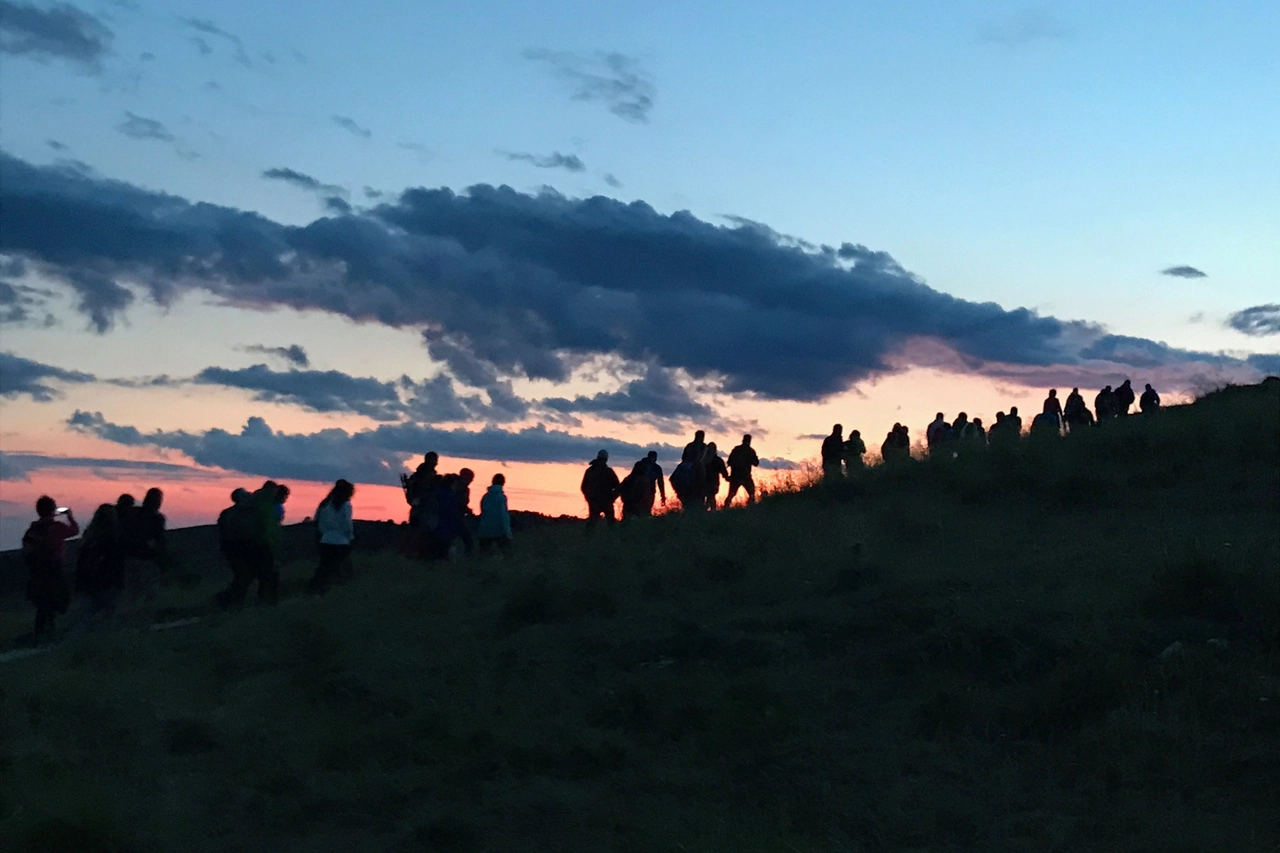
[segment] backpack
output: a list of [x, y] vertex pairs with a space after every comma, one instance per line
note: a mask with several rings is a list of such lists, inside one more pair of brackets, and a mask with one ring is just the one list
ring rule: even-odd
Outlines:
[[31, 523], [23, 537], [21, 546], [24, 561], [29, 568], [42, 567], [60, 563], [60, 546], [62, 540], [54, 526], [56, 522], [41, 519]]
[[669, 482], [678, 495], [690, 493], [693, 489], [695, 473], [692, 461], [682, 461], [672, 472], [669, 477]]
[[251, 501], [247, 500], [227, 508], [218, 517], [217, 525], [223, 539], [227, 542], [235, 544], [250, 544], [260, 541], [260, 526], [257, 515]]

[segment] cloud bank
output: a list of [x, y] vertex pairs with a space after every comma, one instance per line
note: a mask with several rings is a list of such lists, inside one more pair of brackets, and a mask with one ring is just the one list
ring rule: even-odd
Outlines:
[[491, 427], [476, 431], [462, 429], [446, 430], [410, 424], [384, 425], [374, 429], [352, 432], [334, 428], [307, 434], [291, 434], [274, 431], [262, 418], [252, 416], [238, 434], [218, 429], [195, 433], [183, 431], [157, 431], [148, 433], [106, 421], [100, 413], [76, 411], [68, 421], [68, 427], [120, 445], [179, 451], [199, 464], [257, 476], [325, 482], [346, 478], [356, 482], [395, 485], [406, 461], [431, 449], [445, 457], [516, 462], [587, 463], [600, 448], [608, 449], [616, 461], [641, 457], [651, 449], [667, 460], [678, 458], [679, 450], [666, 444], [642, 445], [600, 437], [579, 436], [538, 426], [512, 431]]
[[139, 291], [162, 303], [183, 290], [201, 289], [247, 307], [323, 310], [361, 321], [421, 329], [428, 352], [462, 382], [489, 391], [517, 376], [563, 382], [580, 365], [603, 356], [684, 373], [728, 392], [768, 399], [817, 400], [849, 388], [853, 383], [911, 366], [902, 356], [922, 339], [948, 350], [965, 370], [1002, 376], [1022, 370], [1159, 369], [1200, 365], [1244, 380], [1258, 371], [1247, 361], [1108, 334], [1099, 325], [959, 299], [933, 289], [900, 267], [891, 256], [859, 245], [811, 246], [744, 219], [717, 226], [685, 212], [662, 214], [643, 202], [625, 203], [602, 197], [572, 200], [549, 191], [534, 195], [482, 184], [459, 194], [447, 189], [410, 189], [368, 210], [291, 227], [252, 213], [153, 192], [63, 166], [38, 167], [2, 154], [0, 251], [21, 258], [72, 287], [93, 327], [105, 332]]

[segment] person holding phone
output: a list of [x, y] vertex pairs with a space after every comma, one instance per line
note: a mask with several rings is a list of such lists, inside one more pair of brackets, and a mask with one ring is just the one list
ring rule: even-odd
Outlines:
[[[71, 597], [70, 585], [63, 569], [66, 540], [79, 534], [79, 527], [70, 508], [59, 507], [53, 497], [43, 496], [36, 501], [37, 520], [31, 523], [22, 539], [22, 554], [29, 573], [26, 595], [36, 608], [34, 632], [37, 640], [52, 634], [54, 629], [56, 616], [67, 612]], [[65, 521], [59, 519], [65, 515]]]

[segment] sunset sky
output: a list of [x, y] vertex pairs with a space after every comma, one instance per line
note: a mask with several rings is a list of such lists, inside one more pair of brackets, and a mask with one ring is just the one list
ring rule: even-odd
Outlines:
[[1267, 2], [993, 2], [591, 3], [405, 2], [0, 2], [0, 547], [14, 547], [38, 494], [49, 493], [87, 519], [96, 503], [161, 485], [171, 525], [210, 523], [234, 487], [273, 478], [295, 487], [290, 518], [302, 519], [337, 476], [357, 481], [356, 517], [404, 518], [397, 474], [433, 448], [447, 471], [468, 464], [484, 482], [503, 469], [513, 508], [581, 514], [580, 471], [602, 446], [623, 474], [648, 446], [667, 468], [698, 426], [726, 452], [748, 431], [773, 472], [814, 459], [821, 434], [840, 421], [876, 448], [896, 420], [919, 438], [936, 410], [991, 419], [999, 408], [1038, 411], [1047, 389], [1152, 382], [1170, 403], [1202, 389], [1280, 372], [1280, 3]]

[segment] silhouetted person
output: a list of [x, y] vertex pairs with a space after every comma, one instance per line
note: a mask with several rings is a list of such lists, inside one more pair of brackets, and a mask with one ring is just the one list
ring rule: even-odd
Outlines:
[[1063, 410], [1063, 418], [1069, 429], [1075, 429], [1087, 427], [1093, 422], [1093, 416], [1078, 389], [1074, 388], [1067, 398]]
[[1135, 399], [1135, 394], [1131, 386], [1131, 381], [1127, 379], [1115, 390], [1114, 394], [1116, 405], [1116, 414], [1119, 416], [1128, 416], [1130, 407], [1134, 404]]
[[470, 468], [462, 468], [458, 473], [454, 486], [462, 516], [462, 521], [457, 535], [462, 539], [465, 550], [469, 553], [474, 549], [474, 539], [471, 528], [474, 516], [470, 506], [470, 487], [475, 478], [475, 474]]
[[835, 424], [830, 435], [824, 438], [820, 449], [822, 467], [824, 479], [828, 481], [835, 481], [843, 478], [843, 428], [841, 424]]
[[864, 456], [867, 451], [859, 430], [855, 429], [851, 431], [849, 438], [844, 442], [843, 455], [847, 475], [851, 476], [864, 468]]
[[318, 565], [309, 587], [313, 593], [324, 594], [331, 588], [332, 584], [342, 576], [350, 574], [351, 549], [354, 538], [353, 510], [351, 502], [355, 489], [352, 483], [340, 478], [316, 510], [315, 521], [320, 535]]
[[665, 479], [662, 467], [657, 463], [658, 455], [656, 451], [649, 451], [645, 458], [647, 465], [646, 471], [649, 483], [647, 495], [647, 514], [651, 514], [656, 501], [660, 497], [662, 505], [665, 506], [667, 501], [665, 485]]
[[76, 561], [75, 582], [76, 594], [89, 599], [90, 615], [113, 612], [119, 593], [124, 589], [124, 538], [116, 506], [102, 503], [95, 512], [81, 539]]
[[222, 512], [218, 520], [220, 546], [232, 572], [232, 581], [228, 588], [217, 596], [218, 603], [224, 607], [241, 604], [254, 581], [258, 584], [258, 600], [272, 605], [279, 600], [279, 576], [277, 565], [280, 553], [280, 526], [277, 508], [279, 485], [269, 479], [255, 492], [237, 500], [238, 489], [233, 495], [233, 505]]
[[127, 510], [125, 515], [119, 519], [123, 535], [123, 544], [126, 556], [133, 559], [154, 561], [161, 569], [166, 567], [166, 549], [165, 544], [166, 518], [160, 511], [163, 501], [163, 492], [157, 488], [151, 488], [146, 493], [141, 506]]
[[285, 505], [291, 493], [289, 486], [281, 484], [277, 488], [273, 510], [275, 512], [277, 523], [283, 525], [286, 512]]
[[731, 451], [728, 458], [729, 486], [728, 494], [724, 502], [724, 507], [728, 508], [739, 489], [745, 490], [748, 505], [755, 502], [755, 486], [753, 478], [753, 468], [759, 466], [759, 457], [751, 445], [752, 437], [749, 433], [743, 436], [742, 443]]
[[1007, 419], [1009, 423], [1009, 428], [1011, 436], [1015, 439], [1020, 438], [1022, 432], [1023, 424], [1018, 412], [1018, 407], [1012, 406]]
[[1061, 402], [1058, 397], [1056, 389], [1051, 389], [1048, 393], [1043, 405], [1043, 413], [1051, 414], [1060, 419], [1063, 412]]
[[442, 475], [436, 479], [430, 500], [434, 508], [434, 524], [425, 531], [425, 556], [432, 560], [448, 559], [452, 554], [454, 541], [462, 536], [468, 551], [471, 546], [470, 534], [466, 527], [466, 519], [463, 501], [464, 490], [462, 472]]
[[43, 496], [36, 501], [37, 520], [33, 521], [24, 534], [22, 541], [22, 555], [28, 571], [27, 598], [36, 608], [34, 632], [38, 640], [54, 631], [56, 616], [67, 611], [71, 597], [70, 587], [63, 569], [65, 541], [79, 533], [79, 527], [70, 509], [65, 510], [66, 522], [58, 520], [58, 506], [52, 497]]
[[684, 496], [680, 499], [687, 509], [690, 503], [702, 504], [705, 480], [705, 455], [706, 451], [705, 432], [697, 429], [693, 441], [686, 445], [682, 453], [681, 465], [687, 465], [687, 476], [683, 478], [687, 481], [682, 485]]
[[1139, 404], [1142, 413], [1149, 415], [1155, 413], [1160, 407], [1161, 402], [1158, 394], [1151, 384], [1146, 384], [1145, 389], [1140, 399]]
[[961, 438], [966, 446], [985, 448], [987, 444], [987, 433], [982, 422], [981, 418], [975, 417], [971, 422], [967, 424]]
[[910, 458], [910, 440], [908, 427], [896, 422], [882, 445], [881, 451], [882, 459], [887, 463], [903, 460]]
[[[600, 450], [596, 459], [590, 463], [584, 475], [581, 485], [581, 491], [588, 505], [588, 526], [593, 525], [602, 517], [609, 523], [616, 522], [614, 503], [617, 498], [620, 485], [617, 475], [608, 464], [608, 451]], [[703, 434], [699, 430], [698, 437]]]
[[716, 509], [716, 500], [722, 479], [728, 479], [729, 473], [724, 461], [719, 455], [715, 442], [710, 442], [707, 446], [704, 461], [704, 494], [705, 508], [712, 511]]
[[947, 432], [946, 437], [946, 441], [957, 441], [965, 436], [969, 426], [968, 415], [964, 412], [959, 412], [955, 421]]
[[951, 425], [946, 422], [943, 412], [938, 412], [934, 421], [930, 423], [926, 430], [926, 443], [931, 454], [945, 442], [951, 430]]
[[409, 522], [411, 528], [420, 531], [425, 527], [433, 526], [435, 521], [434, 517], [424, 519], [424, 515], [433, 515], [430, 508], [426, 505], [433, 494], [439, 476], [437, 470], [439, 459], [438, 454], [434, 451], [425, 453], [423, 462], [410, 475], [401, 475], [401, 481], [406, 500], [410, 507]]
[[496, 545], [505, 558], [510, 553], [513, 536], [507, 498], [504, 492], [505, 476], [500, 473], [494, 475], [490, 486], [481, 500], [481, 509], [477, 534], [480, 552], [485, 555]]
[[1098, 424], [1103, 423], [1115, 417], [1117, 413], [1117, 405], [1114, 391], [1110, 385], [1106, 385], [1096, 396], [1094, 409]]
[[1045, 411], [1035, 417], [1032, 422], [1030, 432], [1031, 436], [1035, 437], [1048, 436], [1061, 436], [1061, 424], [1058, 415], [1048, 411]]
[[650, 496], [651, 488], [648, 459], [641, 459], [636, 462], [632, 469], [619, 485], [619, 496], [621, 500], [623, 521], [650, 515], [652, 504]]

